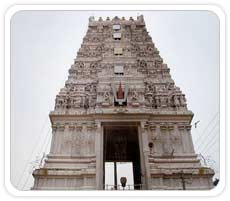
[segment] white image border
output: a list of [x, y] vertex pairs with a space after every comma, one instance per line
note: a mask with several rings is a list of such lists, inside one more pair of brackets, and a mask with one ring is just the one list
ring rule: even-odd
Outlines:
[[[145, 196], [167, 196], [165, 197], [174, 196], [215, 196], [223, 192], [225, 185], [225, 166], [226, 168], [225, 157], [225, 117], [226, 117], [225, 110], [225, 91], [226, 93], [225, 84], [226, 59], [225, 57], [226, 53], [225, 40], [225, 13], [221, 8], [215, 5], [14, 5], [8, 9], [5, 15], [5, 187], [12, 195], [17, 196], [87, 196]], [[48, 10], [52, 11], [56, 10], [61, 11], [73, 10], [71, 11], [100, 10], [102, 11], [107, 10], [120, 11], [124, 10], [135, 11], [181, 11], [179, 10], [188, 11], [211, 11], [219, 18], [220, 26], [220, 146], [220, 181], [218, 185], [211, 190], [188, 190], [184, 191], [170, 190], [165, 191], [157, 190], [127, 191], [101, 191], [97, 190], [93, 191], [59, 191], [37, 191], [33, 190], [29, 191], [21, 191], [17, 189], [11, 184], [10, 177], [10, 108], [10, 55], [10, 20], [15, 13], [22, 10], [25, 11], [27, 10], [42, 11]]]

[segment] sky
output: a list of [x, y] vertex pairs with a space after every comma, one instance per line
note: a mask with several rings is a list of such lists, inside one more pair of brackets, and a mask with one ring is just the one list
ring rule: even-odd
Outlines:
[[[216, 15], [209, 11], [19, 11], [11, 18], [11, 156], [11, 182], [17, 189], [29, 190], [33, 184], [33, 179], [31, 175], [33, 168], [38, 167], [44, 152], [49, 152], [51, 136], [51, 129], [48, 116], [50, 111], [54, 109], [55, 98], [68, 76], [68, 70], [73, 63], [87, 30], [89, 16], [94, 15], [97, 19], [100, 15], [105, 19], [106, 17], [123, 16], [127, 18], [143, 14], [145, 19], [147, 29], [163, 59], [170, 69], [170, 73], [176, 84], [186, 96], [188, 107], [194, 114], [192, 125], [192, 135], [195, 146], [196, 152], [202, 154], [205, 162], [216, 171], [215, 177], [219, 177], [219, 21]], [[193, 124], [198, 121], [196, 128]]]
[[[126, 180], [126, 185], [124, 188], [124, 190], [128, 189], [129, 190], [133, 190], [134, 188], [134, 182], [133, 167], [133, 163], [131, 162], [116, 162], [117, 175], [117, 189], [123, 189], [120, 182], [120, 178], [122, 177], [126, 177], [127, 181]], [[115, 164], [114, 162], [105, 162], [105, 189], [108, 190], [113, 190], [115, 183], [115, 178], [111, 175], [114, 175], [115, 167], [114, 168]]]

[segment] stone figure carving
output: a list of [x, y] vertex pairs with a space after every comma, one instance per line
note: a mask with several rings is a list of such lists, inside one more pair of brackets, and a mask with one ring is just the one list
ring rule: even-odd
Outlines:
[[89, 22], [91, 22], [95, 21], [95, 20], [94, 16], [90, 16], [89, 18]]
[[159, 97], [157, 97], [159, 96], [155, 97], [155, 103], [157, 108], [160, 108], [161, 106], [161, 101]]
[[88, 84], [85, 86], [85, 91], [88, 92], [90, 92], [91, 86], [92, 85]]
[[96, 101], [97, 97], [96, 96], [92, 96], [90, 100], [90, 105], [89, 103], [90, 107], [95, 107], [96, 105]]
[[137, 101], [138, 99], [138, 95], [137, 91], [133, 91], [133, 93], [131, 99], [133, 101]]
[[70, 96], [67, 96], [66, 99], [66, 109], [72, 108], [71, 107], [71, 100]]
[[146, 52], [150, 55], [152, 55], [154, 50], [154, 49], [155, 48], [150, 45], [148, 45], [146, 49]]
[[63, 107], [64, 99], [60, 97], [57, 96], [55, 102], [55, 109], [60, 108], [62, 108]]
[[140, 70], [146, 70], [147, 66], [147, 62], [144, 60], [138, 60], [138, 65]]
[[182, 107], [186, 106], [186, 99], [184, 95], [181, 95], [180, 98], [180, 102], [181, 106], [184, 106]]
[[88, 109], [89, 107], [89, 99], [88, 95], [86, 95], [84, 101], [84, 109]]
[[97, 88], [96, 84], [93, 84], [91, 88], [91, 91], [90, 92], [94, 94], [98, 93], [97, 92]]
[[153, 98], [152, 94], [147, 94], [149, 95], [145, 95], [145, 104], [146, 106], [151, 107], [152, 106]]
[[155, 67], [157, 68], [161, 68], [162, 64], [162, 62], [158, 60], [155, 60]]
[[105, 93], [104, 91], [103, 97], [103, 101], [106, 102], [110, 102], [110, 94], [107, 90]]
[[144, 18], [143, 15], [139, 15], [141, 16], [137, 16], [137, 20], [141, 22], [144, 22]]
[[152, 93], [153, 91], [153, 84], [150, 82], [146, 82], [145, 85], [145, 93], [147, 94], [148, 93]]
[[88, 92], [92, 94], [96, 94], [97, 92], [97, 88], [96, 84], [90, 83], [92, 84], [87, 84], [85, 87], [85, 92]]
[[147, 66], [147, 65], [146, 61], [142, 60], [139, 62], [140, 67], [142, 68], [146, 68]]
[[167, 87], [165, 87], [169, 90], [167, 91], [170, 91], [174, 89], [174, 84], [172, 83], [167, 83]]
[[181, 106], [180, 105], [180, 103], [177, 96], [175, 94], [173, 98], [174, 102], [174, 106], [177, 107]]
[[60, 97], [57, 97], [57, 101], [56, 108], [61, 108], [65, 109], [66, 107], [66, 100], [64, 96]]

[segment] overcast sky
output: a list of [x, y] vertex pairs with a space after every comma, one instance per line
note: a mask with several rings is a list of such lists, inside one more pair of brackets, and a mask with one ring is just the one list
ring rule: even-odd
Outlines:
[[185, 93], [188, 104], [188, 108], [194, 112], [194, 116], [193, 123], [199, 120], [197, 127], [192, 126], [192, 134], [195, 144], [198, 153], [202, 152], [207, 161], [215, 170], [219, 175], [219, 105], [219, 21], [216, 15], [208, 11], [20, 11], [13, 16], [11, 20], [11, 179], [12, 183], [20, 189], [29, 189], [33, 183], [32, 177], [30, 176], [32, 167], [35, 163], [30, 163], [36, 160], [36, 156], [41, 157], [43, 152], [49, 150], [51, 135], [50, 123], [48, 117], [49, 112], [54, 109], [55, 97], [63, 85], [68, 75], [68, 70], [73, 62], [77, 52], [87, 31], [88, 19], [93, 14], [96, 18], [100, 16], [104, 19], [109, 15], [111, 19], [115, 16], [135, 17], [139, 14], [143, 14], [145, 19], [147, 30], [150, 34], [164, 61], [170, 69], [171, 74], [177, 86]]

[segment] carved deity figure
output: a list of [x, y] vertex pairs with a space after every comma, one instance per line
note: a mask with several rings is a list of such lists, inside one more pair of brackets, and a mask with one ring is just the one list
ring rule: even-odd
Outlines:
[[137, 16], [137, 20], [141, 22], [144, 22], [144, 18], [143, 15], [139, 15], [141, 16]]
[[145, 60], [141, 60], [140, 62], [139, 60], [139, 64], [140, 68], [141, 68], [145, 69], [147, 66], [147, 62]]
[[151, 94], [147, 95], [145, 97], [145, 102], [146, 106], [152, 106], [153, 98]]
[[97, 87], [94, 83], [91, 87], [91, 88], [90, 92], [94, 94], [97, 93]]
[[151, 55], [152, 53], [153, 55], [153, 52], [154, 48], [152, 46], [148, 45], [146, 49], [146, 52]]
[[153, 86], [152, 82], [148, 82], [150, 83], [146, 83], [145, 92], [146, 93], [152, 93], [153, 91]]
[[87, 94], [84, 99], [84, 109], [88, 109], [89, 107], [89, 98]]
[[110, 94], [107, 90], [106, 92], [104, 92], [103, 96], [103, 100], [104, 102], [108, 102], [109, 104], [110, 100]]
[[174, 103], [175, 107], [179, 107], [180, 103], [177, 96], [175, 94], [174, 99]]
[[186, 100], [184, 95], [182, 95], [181, 94], [180, 99], [181, 106], [186, 106]]
[[95, 20], [94, 16], [90, 16], [89, 18], [89, 22], [93, 22]]
[[91, 96], [91, 98], [89, 102], [91, 103], [89, 103], [90, 107], [95, 107], [96, 105], [96, 101], [97, 97], [95, 96]]
[[138, 95], [137, 91], [134, 91], [131, 98], [132, 101], [137, 101], [138, 99]]
[[90, 85], [89, 84], [85, 87], [85, 91], [89, 92], [90, 90]]
[[66, 98], [66, 109], [67, 109], [71, 108], [71, 98], [72, 97], [68, 96]]
[[155, 97], [156, 107], [159, 108], [161, 107], [161, 102], [159, 97]]

